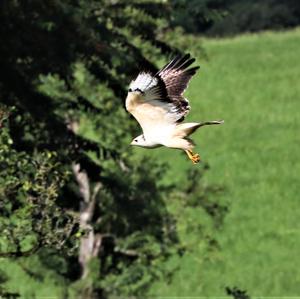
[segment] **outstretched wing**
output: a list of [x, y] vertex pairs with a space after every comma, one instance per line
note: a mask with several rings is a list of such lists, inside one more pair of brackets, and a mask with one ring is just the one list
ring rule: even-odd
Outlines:
[[126, 100], [126, 109], [137, 119], [144, 131], [149, 131], [155, 127], [167, 126], [183, 120], [186, 114], [189, 112], [190, 108], [188, 101], [182, 96], [187, 86], [189, 81], [196, 72], [199, 67], [188, 68], [195, 60], [188, 54], [184, 56], [178, 56], [160, 70], [157, 74], [153, 74], [144, 72], [140, 73], [136, 79], [131, 82]]
[[160, 70], [157, 74], [161, 79], [163, 81], [167, 91], [168, 96], [171, 101], [176, 108], [177, 112], [181, 116], [179, 120], [183, 120], [184, 116], [189, 112], [190, 108], [189, 103], [187, 99], [182, 96], [187, 87], [190, 80], [199, 68], [199, 66], [187, 68], [192, 65], [195, 59], [190, 57], [190, 54], [186, 54], [185, 56], [178, 56]]

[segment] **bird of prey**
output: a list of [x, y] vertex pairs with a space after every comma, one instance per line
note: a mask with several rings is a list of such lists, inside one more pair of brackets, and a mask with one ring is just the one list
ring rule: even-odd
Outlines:
[[200, 156], [192, 151], [195, 144], [188, 136], [195, 132], [199, 127], [207, 125], [222, 124], [224, 120], [184, 123], [182, 122], [190, 109], [189, 102], [183, 95], [191, 78], [199, 68], [199, 66], [193, 67], [189, 67], [194, 63], [195, 59], [188, 54], [183, 56], [178, 55], [155, 74], [148, 72], [140, 72], [136, 78], [130, 84], [126, 101], [126, 110], [131, 113], [141, 126], [144, 133], [134, 138], [130, 145], [133, 145], [148, 148], [153, 148], [161, 146], [184, 150], [189, 158], [194, 164], [200, 162]]

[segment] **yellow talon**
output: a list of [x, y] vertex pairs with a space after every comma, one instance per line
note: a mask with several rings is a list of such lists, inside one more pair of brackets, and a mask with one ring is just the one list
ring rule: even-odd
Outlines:
[[189, 158], [193, 163], [193, 164], [197, 164], [200, 160], [200, 158], [199, 154], [196, 153], [195, 155], [191, 150], [187, 150], [184, 152], [186, 152]]

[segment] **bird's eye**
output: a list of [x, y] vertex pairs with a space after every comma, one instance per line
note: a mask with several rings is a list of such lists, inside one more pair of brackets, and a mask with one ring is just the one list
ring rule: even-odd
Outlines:
[[132, 92], [132, 89], [130, 88], [129, 87], [128, 92]]
[[141, 89], [137, 88], [133, 91], [137, 92], [135, 91], [142, 93], [140, 94], [144, 94], [144, 93]]
[[133, 141], [138, 142], [138, 140], [136, 139]]

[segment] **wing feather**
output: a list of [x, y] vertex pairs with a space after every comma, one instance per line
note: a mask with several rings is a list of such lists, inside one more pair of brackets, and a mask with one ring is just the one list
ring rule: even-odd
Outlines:
[[195, 58], [190, 58], [190, 54], [187, 54], [183, 56], [177, 56], [169, 63], [156, 74], [161, 78], [165, 85], [167, 92], [168, 96], [177, 108], [177, 112], [181, 114], [181, 120], [183, 120], [185, 115], [189, 112], [190, 108], [189, 103], [187, 99], [182, 96], [187, 87], [190, 80], [199, 68], [199, 66], [190, 68], [187, 68], [195, 62]]
[[186, 89], [191, 78], [195, 74], [199, 67], [188, 68], [196, 61], [187, 54], [183, 56], [177, 56], [162, 68], [158, 73], [154, 74], [147, 72], [141, 72], [134, 81], [131, 82], [128, 95], [126, 99], [126, 108], [137, 120], [143, 129], [144, 133], [146, 131], [150, 132], [154, 126], [167, 126], [172, 125], [183, 120], [186, 114], [189, 112], [190, 108], [188, 100], [183, 97], [183, 94]]

